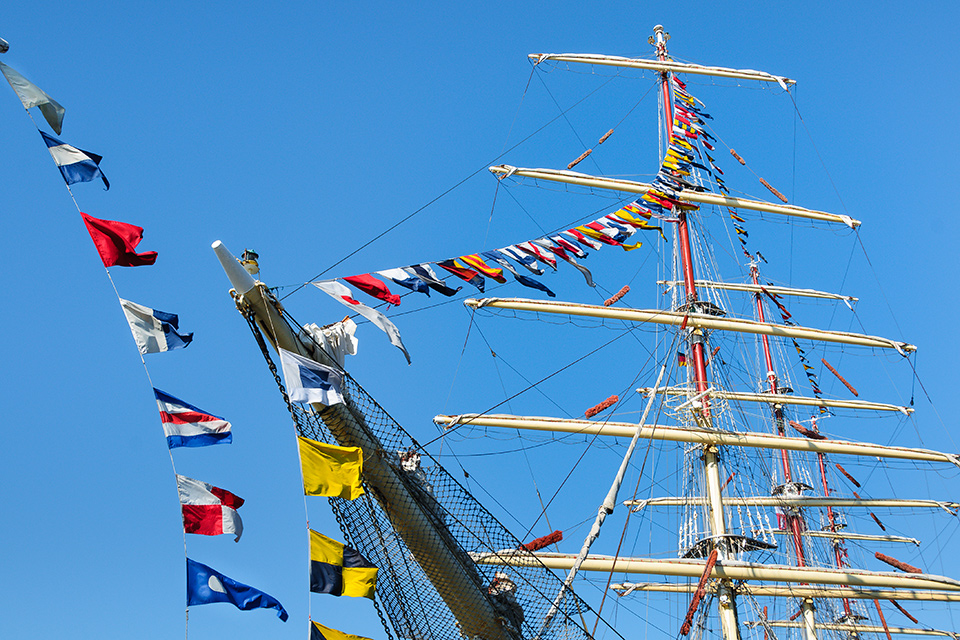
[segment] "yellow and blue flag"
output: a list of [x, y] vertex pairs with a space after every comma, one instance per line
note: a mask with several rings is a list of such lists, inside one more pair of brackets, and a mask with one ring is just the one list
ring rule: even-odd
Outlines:
[[310, 529], [310, 592], [339, 596], [362, 597], [373, 599], [375, 590], [378, 569], [356, 550]]
[[310, 640], [371, 640], [364, 637], [346, 633], [323, 626], [316, 622], [311, 621], [311, 631]]

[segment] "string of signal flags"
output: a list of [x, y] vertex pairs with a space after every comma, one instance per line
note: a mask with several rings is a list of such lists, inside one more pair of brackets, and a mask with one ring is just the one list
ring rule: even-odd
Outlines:
[[[111, 185], [101, 168], [102, 156], [67, 143], [41, 129], [29, 110], [36, 107], [56, 136], [62, 135], [65, 107], [13, 68], [0, 61], [0, 72], [11, 86], [39, 132], [60, 173], [110, 279], [109, 267], [154, 266], [159, 253], [139, 250], [144, 230], [135, 224], [93, 217], [80, 209], [70, 185], [101, 179], [106, 191]], [[177, 482], [184, 533], [212, 536], [230, 534], [239, 542], [244, 525], [238, 511], [245, 501], [231, 491], [177, 473], [172, 451], [184, 447], [191, 448], [233, 443], [232, 423], [153, 386], [163, 430]], [[377, 569], [353, 549], [310, 529], [310, 583], [312, 592], [374, 599]], [[358, 448], [345, 448], [300, 438], [300, 446], [305, 495], [355, 497], [362, 494], [362, 451]], [[240, 582], [186, 555], [185, 543], [187, 611], [192, 606], [223, 602], [232, 604], [240, 610], [273, 609], [283, 622], [289, 615], [277, 599], [263, 591]], [[193, 342], [193, 334], [181, 330], [178, 315], [124, 299], [117, 293], [118, 301], [130, 328], [149, 381], [154, 385], [143, 356], [185, 348]], [[309, 620], [311, 640], [367, 640]], [[343, 401], [336, 391], [328, 400]]]

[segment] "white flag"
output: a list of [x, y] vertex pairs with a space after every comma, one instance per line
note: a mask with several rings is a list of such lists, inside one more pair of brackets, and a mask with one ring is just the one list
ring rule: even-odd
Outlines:
[[0, 70], [11, 86], [26, 109], [37, 106], [51, 127], [57, 134], [61, 134], [63, 120], [65, 109], [38, 87], [32, 83], [14, 69], [0, 62]]
[[332, 368], [281, 348], [279, 354], [288, 396], [292, 402], [315, 402], [330, 406], [344, 402], [341, 392], [342, 382], [342, 377], [340, 373]]
[[367, 306], [354, 299], [351, 291], [344, 285], [333, 280], [311, 283], [315, 286], [343, 304], [366, 318], [386, 333], [391, 343], [402, 351], [409, 365], [410, 357], [402, 341], [397, 327], [383, 314], [377, 310]]

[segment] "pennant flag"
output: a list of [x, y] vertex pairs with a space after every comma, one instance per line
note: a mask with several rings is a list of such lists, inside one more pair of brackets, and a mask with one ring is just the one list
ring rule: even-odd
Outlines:
[[298, 435], [299, 448], [305, 495], [340, 497], [351, 500], [365, 493], [361, 483], [362, 473], [363, 451], [358, 447], [343, 447], [322, 443]]
[[591, 271], [577, 262], [575, 258], [567, 254], [563, 247], [557, 245], [551, 239], [543, 238], [533, 240], [533, 243], [550, 250], [554, 254], [581, 272], [585, 279], [588, 286], [592, 287], [596, 286], [593, 280]]
[[285, 622], [289, 616], [279, 601], [262, 591], [236, 581], [220, 573], [208, 566], [187, 558], [187, 607], [222, 602], [230, 603], [242, 610], [261, 608], [275, 609], [279, 618]]
[[154, 264], [157, 258], [157, 252], [136, 253], [136, 248], [143, 238], [143, 229], [138, 226], [121, 222], [97, 219], [81, 212], [83, 220], [105, 267], [116, 266], [141, 266]]
[[316, 622], [311, 621], [311, 629], [310, 640], [371, 640], [361, 636], [346, 633], [323, 626]]
[[386, 284], [368, 274], [360, 275], [342, 278], [347, 282], [355, 286], [362, 291], [374, 297], [393, 305], [398, 305], [402, 302], [399, 296], [391, 293]]
[[421, 278], [412, 275], [399, 268], [393, 268], [376, 272], [377, 274], [387, 278], [393, 282], [408, 289], [429, 295], [430, 290], [426, 282]]
[[310, 592], [343, 596], [374, 598], [377, 574], [378, 569], [356, 550], [310, 529]]
[[448, 297], [452, 297], [462, 289], [462, 287], [458, 287], [454, 289], [447, 286], [444, 280], [440, 278], [428, 264], [413, 265], [405, 268], [403, 270], [422, 279], [430, 288]]
[[239, 542], [243, 529], [242, 521], [236, 510], [244, 504], [244, 500], [226, 490], [177, 474], [177, 480], [179, 497], [182, 508], [182, 514], [185, 533], [208, 535], [235, 534], [235, 541]]
[[640, 247], [642, 243], [638, 243], [631, 245], [623, 244], [619, 238], [620, 237], [619, 230], [614, 229], [600, 221], [595, 221], [576, 228], [581, 232], [602, 242], [623, 248], [626, 252]]
[[503, 275], [502, 269], [496, 268], [492, 268], [481, 259], [478, 254], [460, 256], [459, 260], [468, 266], [476, 270], [485, 276], [495, 280], [499, 283], [507, 282]]
[[484, 292], [485, 286], [485, 279], [475, 271], [471, 270], [461, 263], [454, 259], [450, 259], [437, 263], [437, 265], [453, 274]]
[[37, 106], [52, 129], [59, 135], [62, 129], [62, 125], [65, 109], [38, 87], [28, 80], [18, 72], [0, 61], [0, 70], [15, 92], [26, 110]]
[[155, 395], [160, 413], [163, 428], [169, 448], [206, 446], [216, 444], [228, 444], [232, 442], [231, 424], [221, 418], [205, 412], [154, 387]]
[[579, 247], [568, 241], [560, 235], [556, 235], [554, 236], [549, 236], [549, 239], [561, 247], [567, 252], [581, 259], [587, 258], [589, 254]]
[[538, 267], [539, 265], [534, 257], [520, 250], [514, 246], [510, 246], [497, 250], [501, 253], [514, 260], [527, 269], [536, 275], [541, 276], [544, 274], [544, 270]]
[[513, 247], [538, 259], [543, 261], [556, 271], [557, 265], [556, 260], [552, 253], [543, 249], [542, 249], [531, 242], [524, 242], [514, 245]]
[[84, 151], [65, 143], [45, 133], [40, 131], [50, 153], [58, 167], [67, 185], [91, 181], [98, 177], [102, 180], [105, 186], [105, 190], [109, 190], [110, 184], [99, 167], [102, 157], [91, 152]]
[[331, 367], [318, 363], [308, 358], [280, 348], [278, 350], [288, 395], [291, 401], [296, 402], [320, 403], [328, 406], [343, 403], [343, 398], [341, 393], [342, 377], [340, 373]]
[[567, 235], [581, 244], [598, 251], [601, 247], [601, 243], [597, 242], [586, 236], [576, 229], [569, 229], [561, 233], [563, 235]]
[[510, 264], [505, 258], [503, 253], [495, 251], [481, 252], [482, 256], [499, 264], [505, 269], [515, 276], [516, 281], [525, 286], [543, 291], [550, 297], [556, 297], [556, 294], [543, 284], [536, 280], [528, 276], [519, 274]]
[[[412, 361], [403, 343], [398, 329], [384, 314], [377, 310], [367, 306], [352, 298], [351, 292], [347, 287], [336, 281], [324, 281], [311, 283], [319, 289], [366, 318], [385, 333], [391, 343], [402, 351], [408, 363]], [[439, 291], [438, 286], [447, 288], [441, 284], [436, 286], [427, 280], [429, 286]]]
[[183, 334], [178, 333], [178, 315], [155, 310], [126, 300], [120, 299], [121, 305], [136, 343], [141, 354], [156, 353], [187, 347], [193, 339], [193, 333]]

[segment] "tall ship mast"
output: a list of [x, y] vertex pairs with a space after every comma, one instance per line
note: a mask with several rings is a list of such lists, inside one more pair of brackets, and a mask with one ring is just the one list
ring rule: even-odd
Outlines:
[[[621, 420], [606, 412], [619, 398], [582, 418], [517, 415], [463, 408], [434, 417], [443, 433], [536, 433], [627, 442], [619, 466], [594, 470], [609, 485], [583, 538], [552, 551], [517, 538], [346, 372], [343, 405], [299, 405], [284, 398], [301, 435], [363, 450], [367, 494], [361, 501], [330, 500], [345, 538], [381, 569], [378, 596], [389, 637], [416, 639], [538, 640], [552, 638], [627, 637], [603, 612], [604, 600], [658, 596], [682, 603], [648, 637], [739, 638], [858, 638], [918, 635], [958, 637], [953, 630], [926, 627], [908, 611], [911, 604], [960, 601], [960, 580], [925, 572], [880, 550], [862, 564], [851, 555], [851, 543], [863, 549], [919, 545], [913, 537], [888, 533], [878, 512], [905, 510], [955, 516], [960, 504], [947, 500], [898, 496], [870, 497], [849, 468], [864, 458], [951, 469], [960, 466], [956, 453], [868, 441], [844, 433], [847, 415], [911, 417], [913, 407], [864, 398], [825, 357], [821, 363], [853, 397], [825, 396], [816, 378], [813, 356], [823, 344], [908, 359], [917, 348], [899, 339], [805, 326], [788, 310], [796, 300], [852, 306], [857, 300], [844, 294], [773, 284], [766, 273], [770, 259], [748, 243], [747, 220], [803, 221], [822, 229], [855, 230], [861, 223], [849, 215], [796, 206], [762, 178], [777, 202], [732, 195], [726, 186], [709, 120], [715, 118], [682, 78], [714, 77], [771, 84], [788, 93], [795, 81], [769, 73], [680, 63], [671, 59], [665, 30], [658, 25], [650, 38], [654, 59], [582, 54], [530, 54], [533, 64], [644, 70], [654, 74], [659, 97], [661, 166], [650, 183], [573, 171], [588, 152], [562, 170], [501, 165], [489, 167], [501, 184], [533, 182], [614, 194], [628, 203], [606, 218], [613, 221], [582, 240], [584, 247], [604, 242], [625, 246], [636, 233], [658, 230], [667, 246], [665, 276], [655, 282], [665, 303], [659, 308], [632, 308], [620, 294], [600, 304], [500, 297], [470, 297], [463, 303], [477, 314], [569, 319], [650, 329], [656, 366], [646, 368], [637, 389], [639, 419]], [[343, 363], [315, 327], [297, 325], [270, 289], [249, 274], [223, 244], [213, 246], [231, 281], [233, 298], [283, 391], [271, 348], [289, 351], [342, 371]], [[617, 512], [652, 521], [663, 514], [676, 525], [673, 556], [595, 553], [607, 518]], [[719, 219], [732, 230], [745, 278], [724, 281], [719, 274], [707, 225]], [[674, 494], [636, 458], [660, 443], [677, 459]], [[607, 577], [597, 602], [583, 594], [596, 574]], [[562, 255], [564, 245], [549, 233], [536, 245]], [[638, 490], [628, 497], [624, 482], [636, 474]], [[747, 166], [735, 150], [728, 149], [735, 162]], [[891, 622], [892, 612], [912, 624]], [[792, 381], [798, 368], [806, 379]]]

